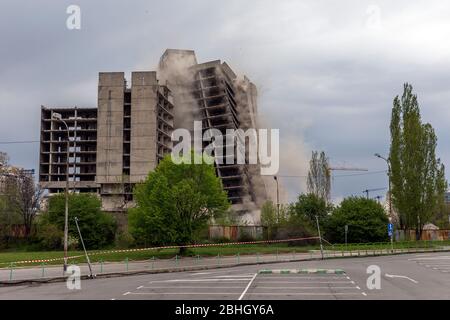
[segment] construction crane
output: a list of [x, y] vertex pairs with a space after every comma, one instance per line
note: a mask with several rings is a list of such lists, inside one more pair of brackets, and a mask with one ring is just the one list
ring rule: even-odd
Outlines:
[[376, 188], [374, 189], [367, 189], [362, 191], [364, 194], [365, 192], [368, 200], [369, 198], [369, 193], [375, 191], [385, 190], [387, 188]]
[[331, 171], [368, 171], [368, 169], [366, 168], [348, 167], [336, 166], [332, 166], [334, 167], [328, 167], [328, 170], [331, 177]]
[[[329, 166], [327, 169], [328, 173], [328, 177], [332, 179], [332, 171], [368, 171], [368, 169], [366, 168], [351, 167], [337, 166]], [[327, 198], [329, 199], [331, 195], [331, 180], [329, 183], [329, 191], [328, 196]]]

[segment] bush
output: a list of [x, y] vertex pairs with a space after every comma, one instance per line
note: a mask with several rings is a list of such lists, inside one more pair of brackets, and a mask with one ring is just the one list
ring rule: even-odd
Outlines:
[[[76, 239], [79, 248], [82, 248], [81, 243], [74, 219], [76, 216], [85, 245], [87, 249], [97, 249], [105, 247], [114, 243], [117, 224], [114, 218], [110, 215], [101, 211], [101, 200], [94, 194], [79, 193], [81, 194], [71, 194], [69, 198], [69, 237]], [[49, 200], [48, 211], [40, 217], [41, 232], [45, 234], [39, 234], [43, 242], [50, 245], [56, 245], [56, 235], [58, 234], [55, 229], [63, 232], [64, 228], [65, 212], [65, 196], [62, 194], [52, 196]], [[50, 236], [45, 235], [46, 228], [52, 232]]]
[[63, 241], [64, 233], [63, 231], [59, 229], [57, 225], [49, 223], [45, 223], [38, 227], [38, 232], [37, 239], [43, 248], [51, 250], [61, 249], [63, 245]]
[[374, 200], [361, 197], [351, 197], [343, 200], [341, 204], [334, 210], [332, 215], [327, 220], [325, 227], [325, 238], [331, 241], [338, 242], [345, 242], [345, 225], [348, 225], [348, 233], [347, 238], [349, 243], [370, 242], [380, 242], [388, 240], [387, 229], [387, 225], [389, 221], [383, 207], [379, 203]]

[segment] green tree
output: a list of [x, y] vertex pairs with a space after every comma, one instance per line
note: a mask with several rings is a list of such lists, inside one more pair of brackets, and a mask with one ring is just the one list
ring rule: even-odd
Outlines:
[[335, 208], [327, 220], [325, 227], [325, 235], [330, 241], [341, 242], [345, 242], [345, 225], [349, 225], [348, 238], [348, 242], [378, 242], [388, 240], [387, 230], [388, 218], [384, 209], [377, 201], [363, 197], [350, 197], [343, 200], [339, 206]]
[[[230, 205], [220, 179], [215, 174], [214, 166], [206, 163], [196, 164], [196, 162], [175, 164], [170, 156], [166, 156], [154, 171], [150, 172], [145, 182], [135, 187], [134, 196], [136, 207], [129, 210], [129, 224], [130, 232], [138, 243], [157, 245], [174, 243], [178, 245], [185, 245], [197, 240], [200, 233], [211, 219], [218, 218], [226, 212]], [[191, 160], [198, 159], [196, 154], [191, 153]], [[181, 248], [180, 253], [186, 251]]]
[[309, 194], [312, 194], [328, 203], [330, 198], [331, 180], [328, 159], [323, 151], [319, 153], [318, 151], [313, 151], [312, 156], [310, 162], [310, 168], [308, 173], [307, 184], [307, 189]]
[[416, 239], [420, 239], [424, 224], [430, 222], [434, 215], [438, 213], [444, 200], [444, 194], [448, 184], [445, 178], [445, 169], [439, 158], [436, 158], [435, 151], [437, 143], [437, 138], [431, 124], [422, 124], [417, 96], [413, 94], [411, 85], [405, 83], [403, 95], [400, 100], [398, 96], [394, 98], [390, 128], [391, 136], [390, 157], [389, 157], [391, 168], [390, 172], [391, 184], [392, 202], [399, 214], [400, 228], [406, 230], [414, 228], [416, 232]]
[[[114, 241], [117, 224], [115, 220], [110, 214], [104, 213], [101, 209], [101, 201], [95, 194], [80, 193], [78, 194], [69, 194], [69, 235], [77, 239], [81, 247], [81, 241], [73, 218], [77, 217], [81, 233], [87, 249], [98, 249], [112, 244]], [[46, 230], [52, 230], [52, 234], [58, 234], [57, 230], [64, 231], [65, 207], [65, 198], [64, 194], [57, 194], [49, 198], [48, 209], [40, 218], [40, 225], [38, 229], [42, 232]], [[41, 232], [38, 237], [43, 237]], [[54, 238], [50, 242], [55, 243]]]
[[312, 224], [316, 224], [316, 217], [317, 215], [320, 221], [324, 221], [327, 219], [328, 213], [332, 210], [332, 206], [328, 204], [324, 199], [320, 197], [315, 194], [310, 193], [308, 194], [301, 194], [293, 205], [292, 209], [294, 214], [300, 216], [300, 215], [306, 217]]
[[277, 228], [287, 223], [289, 216], [289, 208], [284, 205], [280, 205], [279, 212], [277, 207], [272, 201], [268, 200], [263, 205], [261, 209], [261, 224], [267, 228], [268, 238], [271, 239], [274, 237]]

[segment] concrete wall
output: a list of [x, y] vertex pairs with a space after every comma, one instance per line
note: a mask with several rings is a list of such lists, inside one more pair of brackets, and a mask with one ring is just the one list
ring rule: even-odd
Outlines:
[[125, 81], [123, 72], [115, 72], [111, 73], [99, 73], [98, 98], [98, 112], [97, 135], [97, 160], [96, 179], [97, 183], [120, 183], [122, 179], [123, 157], [123, 118]]
[[132, 72], [131, 103], [131, 147], [130, 170], [130, 183], [136, 183], [144, 181], [150, 171], [154, 170], [157, 164], [156, 151], [157, 109], [156, 111], [157, 101], [157, 94], [158, 84], [156, 76], [156, 72]]

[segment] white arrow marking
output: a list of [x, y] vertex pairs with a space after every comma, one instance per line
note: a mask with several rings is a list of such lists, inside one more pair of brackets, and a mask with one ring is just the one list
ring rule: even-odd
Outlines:
[[409, 277], [400, 275], [391, 275], [386, 273], [385, 276], [389, 278], [402, 278], [407, 279], [417, 284], [419, 282]]

